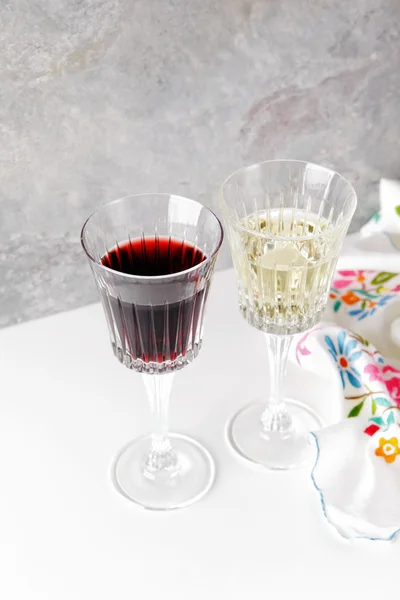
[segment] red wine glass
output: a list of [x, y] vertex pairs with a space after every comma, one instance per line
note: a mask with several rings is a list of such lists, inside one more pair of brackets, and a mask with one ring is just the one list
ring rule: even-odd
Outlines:
[[166, 510], [186, 506], [201, 498], [211, 488], [215, 471], [213, 459], [207, 450], [196, 441], [182, 434], [170, 433], [168, 429], [168, 405], [174, 373], [194, 361], [201, 347], [204, 313], [214, 267], [223, 238], [222, 224], [213, 213], [196, 201], [168, 194], [142, 194], [123, 198], [107, 204], [92, 214], [83, 226], [81, 240], [97, 285], [107, 322], [113, 351], [118, 360], [127, 367], [142, 374], [153, 417], [153, 433], [134, 440], [121, 451], [114, 466], [114, 481], [119, 491], [134, 502], [146, 508], [157, 510]]

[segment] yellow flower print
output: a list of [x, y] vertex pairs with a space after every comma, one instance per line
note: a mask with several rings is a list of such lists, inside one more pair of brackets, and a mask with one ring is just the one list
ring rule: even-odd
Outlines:
[[396, 456], [400, 454], [400, 449], [398, 445], [398, 439], [394, 437], [388, 440], [384, 438], [380, 438], [379, 443], [379, 447], [375, 449], [375, 454], [384, 458], [387, 463], [391, 463], [395, 461]]

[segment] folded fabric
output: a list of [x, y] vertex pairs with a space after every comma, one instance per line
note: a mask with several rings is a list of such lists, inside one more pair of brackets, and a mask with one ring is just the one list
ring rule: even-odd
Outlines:
[[345, 241], [331, 289], [329, 303], [325, 317], [327, 322], [302, 338], [297, 344], [296, 355], [299, 364], [315, 372], [324, 373], [328, 379], [339, 378], [343, 392], [344, 414], [348, 418], [314, 433], [317, 457], [312, 474], [313, 481], [320, 494], [323, 510], [329, 522], [346, 538], [359, 537], [384, 540], [392, 539], [400, 529], [400, 274], [400, 182], [383, 179], [380, 183], [380, 210], [359, 232], [348, 237]]
[[400, 433], [399, 424], [400, 390], [400, 370], [394, 362], [384, 358], [376, 348], [361, 336], [336, 324], [323, 326], [308, 334], [297, 343], [296, 354], [299, 364], [314, 371], [324, 372], [327, 378], [339, 378], [343, 389], [346, 419], [313, 433], [318, 454], [312, 476], [315, 486], [320, 492], [323, 509], [328, 520], [345, 538], [366, 537], [372, 539], [390, 539], [400, 530]]
[[368, 267], [375, 270], [400, 271], [400, 182], [392, 180], [382, 179], [380, 183], [380, 211], [374, 215], [370, 221], [358, 232], [348, 236], [344, 242], [342, 252], [338, 262], [338, 269], [356, 269]]

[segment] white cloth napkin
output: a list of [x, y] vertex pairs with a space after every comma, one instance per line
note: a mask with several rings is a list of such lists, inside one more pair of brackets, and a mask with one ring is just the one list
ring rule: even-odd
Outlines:
[[333, 281], [325, 323], [306, 335], [297, 343], [296, 356], [300, 366], [326, 375], [327, 381], [339, 378], [343, 391], [346, 419], [313, 433], [318, 455], [312, 475], [313, 481], [320, 494], [324, 513], [329, 522], [346, 538], [359, 537], [384, 540], [392, 539], [400, 529], [400, 361], [400, 234], [400, 182], [383, 180], [380, 187], [381, 211], [360, 233], [349, 237]]
[[347, 236], [344, 242], [342, 252], [338, 262], [338, 270], [367, 268], [375, 270], [400, 271], [400, 182], [383, 178], [380, 182], [380, 211], [357, 233]]

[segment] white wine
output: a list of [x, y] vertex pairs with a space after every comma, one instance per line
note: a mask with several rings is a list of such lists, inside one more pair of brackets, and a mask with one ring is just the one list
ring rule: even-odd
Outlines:
[[320, 318], [326, 304], [331, 280], [337, 259], [337, 246], [342, 234], [326, 220], [311, 215], [289, 209], [279, 211], [272, 209], [258, 212], [244, 219], [237, 228], [232, 228], [230, 233], [232, 253], [239, 284], [239, 303], [242, 314], [251, 324], [266, 332], [278, 334], [297, 333], [311, 328]]

